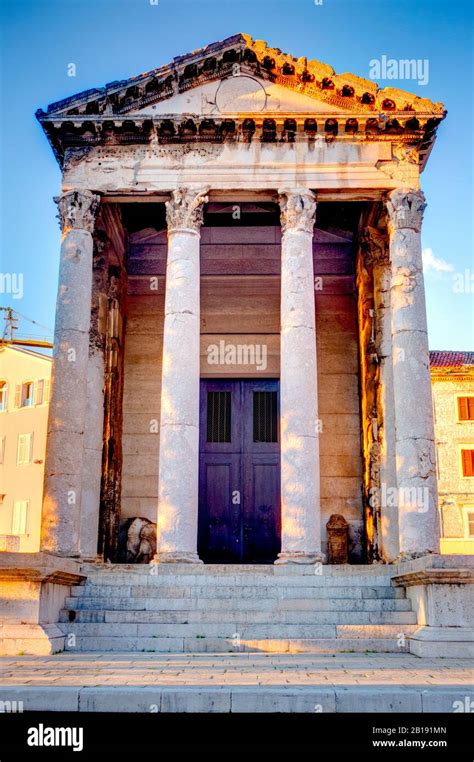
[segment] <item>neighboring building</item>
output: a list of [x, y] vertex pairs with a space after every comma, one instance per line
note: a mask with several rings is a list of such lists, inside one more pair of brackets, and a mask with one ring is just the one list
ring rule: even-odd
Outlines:
[[439, 505], [441, 521], [441, 549], [443, 553], [451, 553], [474, 554], [474, 352], [430, 351], [430, 360], [434, 413], [438, 477]]
[[41, 514], [49, 400], [49, 391], [52, 363], [52, 359], [37, 352], [11, 345], [0, 345], [0, 551], [34, 552], [39, 550], [40, 540]]

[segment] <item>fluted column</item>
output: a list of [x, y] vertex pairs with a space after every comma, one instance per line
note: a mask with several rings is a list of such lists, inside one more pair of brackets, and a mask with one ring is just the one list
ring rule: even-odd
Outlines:
[[84, 444], [84, 429], [87, 394], [87, 378], [91, 308], [93, 245], [92, 234], [99, 205], [99, 197], [88, 191], [72, 190], [56, 199], [63, 233], [62, 238], [54, 343], [52, 383], [49, 415], [41, 535], [41, 549], [58, 555], [76, 557], [80, 551], [80, 524], [81, 488]]
[[181, 188], [173, 192], [171, 200], [166, 203], [168, 230], [168, 245], [162, 370], [159, 464], [159, 488], [157, 526], [157, 545], [156, 562], [199, 562], [197, 551], [199, 450], [200, 310], [200, 228], [202, 223], [203, 207], [208, 200], [204, 193]]
[[389, 194], [386, 204], [389, 222], [391, 273], [391, 320], [394, 410], [396, 434], [396, 454], [399, 544], [401, 557], [411, 557], [431, 552], [439, 552], [439, 519], [438, 515], [434, 436], [427, 328], [420, 231], [426, 199], [421, 191], [409, 189], [396, 189]]
[[316, 206], [314, 194], [305, 188], [280, 191], [282, 237], [281, 250], [281, 339], [280, 362], [281, 482], [281, 502], [282, 548], [276, 563], [313, 563], [322, 560], [320, 528], [320, 482], [318, 408], [313, 251], [312, 245]]

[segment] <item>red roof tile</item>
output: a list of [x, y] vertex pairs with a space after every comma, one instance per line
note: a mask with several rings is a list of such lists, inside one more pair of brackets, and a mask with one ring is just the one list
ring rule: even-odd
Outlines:
[[430, 358], [430, 367], [461, 368], [464, 366], [474, 366], [474, 352], [452, 351], [447, 351], [435, 350], [429, 352]]

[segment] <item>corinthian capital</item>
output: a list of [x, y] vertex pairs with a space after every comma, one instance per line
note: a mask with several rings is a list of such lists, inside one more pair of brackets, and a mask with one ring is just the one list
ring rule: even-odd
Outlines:
[[166, 202], [166, 216], [168, 229], [183, 229], [192, 230], [198, 233], [203, 221], [203, 210], [204, 204], [208, 202], [207, 189], [197, 191], [182, 187], [172, 191], [171, 200]]
[[368, 226], [361, 235], [361, 246], [364, 257], [364, 263], [367, 265], [387, 265], [389, 261], [387, 239], [383, 232], [375, 228]]
[[401, 189], [396, 189], [389, 193], [386, 202], [386, 207], [389, 218], [389, 224], [392, 230], [407, 229], [412, 229], [418, 232], [421, 230], [423, 215], [426, 204], [425, 197], [422, 191], [410, 189]]
[[71, 190], [54, 199], [58, 207], [58, 218], [63, 232], [73, 229], [85, 230], [92, 233], [94, 229], [95, 222], [99, 208], [100, 201], [100, 197], [87, 190]]
[[315, 220], [316, 202], [315, 194], [308, 189], [295, 189], [287, 190], [283, 189], [279, 191], [279, 199], [281, 214], [281, 225], [283, 234], [289, 230], [311, 232], [312, 234]]

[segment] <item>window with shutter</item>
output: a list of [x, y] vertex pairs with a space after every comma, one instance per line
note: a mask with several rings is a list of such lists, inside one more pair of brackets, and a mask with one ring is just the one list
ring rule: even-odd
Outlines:
[[44, 400], [44, 379], [41, 379], [36, 382], [36, 384], [35, 405], [39, 405], [43, 404]]
[[462, 465], [462, 472], [464, 477], [470, 477], [474, 476], [474, 449], [461, 449]]
[[30, 381], [22, 384], [21, 391], [21, 407], [29, 407], [33, 406], [35, 397], [35, 386], [34, 382]]
[[31, 463], [32, 449], [33, 436], [30, 432], [25, 434], [19, 434], [18, 438], [17, 459], [17, 465], [26, 465]]
[[458, 397], [458, 421], [474, 421], [474, 396], [468, 396], [464, 397]]
[[19, 500], [14, 503], [12, 519], [12, 535], [26, 535], [28, 506], [29, 502], [28, 500]]
[[0, 411], [3, 411], [7, 410], [8, 398], [8, 385], [6, 381], [0, 381]]
[[468, 535], [470, 538], [474, 537], [474, 512], [468, 512], [467, 515], [467, 527]]

